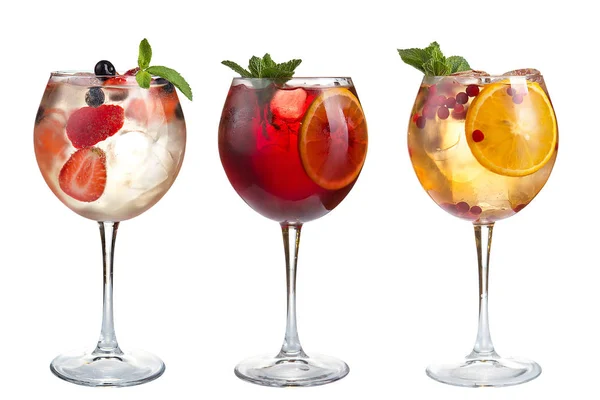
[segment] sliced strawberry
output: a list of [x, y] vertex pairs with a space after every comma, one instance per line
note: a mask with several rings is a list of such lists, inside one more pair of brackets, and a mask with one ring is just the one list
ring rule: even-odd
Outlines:
[[106, 79], [104, 82], [104, 86], [116, 86], [123, 85], [127, 83], [127, 78], [123, 76], [117, 76]]
[[82, 148], [92, 146], [99, 142], [104, 140], [113, 135], [121, 129], [124, 123], [124, 110], [121, 106], [113, 105], [103, 105], [96, 108], [90, 107], [83, 107], [73, 113], [70, 117], [67, 123], [66, 130], [67, 135], [75, 148]]
[[103, 150], [96, 148], [87, 147], [76, 151], [63, 166], [59, 174], [59, 184], [64, 193], [77, 200], [84, 202], [92, 202], [96, 200], [103, 194], [106, 184], [107, 175], [106, 168], [106, 156]]
[[124, 75], [129, 76], [135, 76], [140, 69], [138, 66], [127, 71]]

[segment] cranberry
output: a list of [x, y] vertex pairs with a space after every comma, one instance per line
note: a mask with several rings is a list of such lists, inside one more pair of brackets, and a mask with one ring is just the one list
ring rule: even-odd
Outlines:
[[428, 99], [433, 99], [437, 91], [437, 86], [433, 85], [428, 87]]
[[436, 114], [436, 107], [430, 104], [426, 104], [423, 109], [423, 116], [428, 119], [434, 119]]
[[481, 207], [477, 206], [474, 206], [470, 208], [470, 212], [475, 215], [479, 215], [483, 212], [482, 211]]
[[426, 123], [426, 118], [423, 116], [419, 116], [416, 121], [416, 124], [419, 129], [423, 129], [425, 127]]
[[513, 96], [515, 94], [515, 90], [511, 87], [509, 87], [506, 89], [506, 93], [510, 96]]
[[456, 209], [456, 205], [452, 203], [447, 203], [445, 202], [439, 205], [446, 211], [454, 215], [457, 211]]
[[417, 120], [419, 117], [418, 113], [415, 113], [412, 118], [412, 122], [415, 123], [417, 122]]
[[513, 211], [516, 213], [520, 211], [524, 208], [525, 208], [527, 204], [521, 204], [517, 205], [517, 206], [513, 208]]
[[432, 99], [432, 103], [438, 106], [440, 106], [444, 105], [446, 101], [446, 97], [443, 95], [438, 95], [433, 101]]
[[521, 104], [523, 101], [523, 95], [521, 94], [515, 94], [512, 98], [513, 102], [516, 104]]
[[461, 92], [456, 95], [456, 102], [459, 104], [466, 104], [468, 101], [468, 97], [467, 93], [463, 92]]
[[463, 113], [465, 110], [464, 105], [460, 104], [456, 104], [454, 108], [454, 111], [457, 113]]
[[480, 90], [479, 91], [479, 87], [476, 85], [472, 84], [472, 85], [467, 86], [466, 90], [466, 94], [470, 97], [474, 97], [478, 95]]
[[437, 115], [440, 119], [444, 120], [448, 118], [450, 113], [447, 107], [443, 106], [437, 110]]
[[482, 131], [478, 130], [474, 130], [472, 134], [472, 138], [474, 142], [480, 142], [484, 139], [484, 135]]
[[466, 202], [460, 202], [456, 204], [456, 210], [461, 213], [465, 213], [469, 211], [470, 209], [470, 207], [468, 203]]
[[446, 99], [445, 106], [448, 108], [454, 108], [456, 104], [456, 99], [454, 97], [450, 97]]

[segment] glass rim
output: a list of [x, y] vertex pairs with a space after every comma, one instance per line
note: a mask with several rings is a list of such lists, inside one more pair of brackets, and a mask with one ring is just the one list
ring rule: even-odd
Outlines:
[[[285, 81], [296, 80], [308, 80], [329, 79], [344, 79], [349, 80], [353, 79], [349, 76], [293, 76]], [[265, 78], [243, 77], [239, 76], [232, 79], [235, 80], [239, 80], [262, 81], [273, 81], [284, 80], [280, 78]]]
[[291, 88], [302, 87], [306, 88], [319, 87], [323, 88], [336, 87], [355, 87], [351, 77], [338, 77], [328, 76], [326, 77], [292, 77], [288, 79], [266, 78], [255, 78], [235, 77], [232, 79], [231, 86], [245, 85], [256, 88], [264, 88], [273, 83], [276, 87], [283, 88]]
[[[73, 70], [58, 70], [56, 71], [51, 71], [50, 75], [50, 79], [55, 78], [95, 78], [101, 80], [107, 80], [113, 78], [125, 78], [125, 81], [120, 83], [112, 83], [104, 86], [115, 88], [121, 87], [124, 88], [139, 87], [138, 83], [135, 79], [135, 75], [124, 75], [120, 74], [110, 75], [96, 75], [93, 71]], [[151, 75], [151, 80], [150, 87], [160, 87], [168, 85], [169, 81], [161, 82], [156, 82], [157, 79], [163, 79], [159, 76]]]
[[423, 80], [434, 80], [451, 79], [459, 81], [470, 80], [479, 79], [477, 80], [494, 79], [517, 79], [515, 78], [524, 79], [543, 79], [543, 74], [528, 74], [524, 75], [504, 74], [497, 74], [495, 75], [463, 75], [459, 76], [447, 75], [440, 76], [424, 75]]

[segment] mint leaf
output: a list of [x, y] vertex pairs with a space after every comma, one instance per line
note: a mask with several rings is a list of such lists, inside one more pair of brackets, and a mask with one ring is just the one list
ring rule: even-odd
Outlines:
[[289, 61], [284, 63], [277, 64], [277, 68], [281, 70], [282, 71], [289, 72], [291, 77], [293, 75], [296, 68], [301, 64], [302, 60], [300, 59], [293, 59]]
[[148, 68], [152, 57], [152, 50], [150, 45], [148, 41], [144, 38], [139, 44], [138, 65], [141, 70]]
[[272, 68], [276, 67], [277, 64], [273, 61], [269, 53], [266, 53], [263, 57], [263, 59], [262, 60], [265, 67], [266, 68]]
[[254, 56], [250, 59], [249, 63], [249, 67], [248, 68], [254, 78], [262, 78], [263, 76], [263, 71], [265, 66], [263, 60], [258, 57]]
[[469, 64], [463, 57], [457, 56], [451, 56], [446, 59], [446, 63], [447, 65], [450, 69], [450, 74], [463, 71], [470, 70], [471, 68]]
[[223, 64], [229, 67], [238, 73], [243, 77], [254, 78], [264, 78], [282, 80], [290, 79], [294, 74], [297, 67], [301, 64], [302, 60], [298, 59], [293, 59], [283, 63], [276, 63], [272, 58], [268, 52], [262, 58], [254, 56], [249, 60], [249, 64], [247, 70], [236, 63], [231, 61], [222, 61]]
[[150, 85], [152, 78], [151, 74], [143, 70], [139, 70], [135, 76], [136, 80], [138, 83], [140, 87], [147, 89], [151, 86]]
[[423, 64], [427, 61], [429, 57], [427, 52], [423, 49], [415, 48], [409, 49], [398, 49], [398, 52], [402, 60], [406, 63], [423, 72], [425, 72], [423, 68]]
[[[192, 99], [192, 91], [189, 85], [181, 75], [175, 70], [162, 66], [149, 66], [152, 56], [152, 49], [147, 39], [144, 38], [140, 43], [139, 47], [138, 60], [139, 71], [137, 72], [135, 76], [139, 86], [148, 90], [152, 81], [152, 74], [163, 78], [169, 81], [177, 88], [191, 101]], [[244, 70], [233, 62], [238, 67]]]
[[445, 60], [430, 58], [423, 66], [426, 75], [437, 76], [444, 76], [450, 74], [450, 68], [446, 64]]
[[457, 72], [472, 69], [464, 58], [457, 56], [453, 56], [446, 58], [443, 54], [439, 45], [437, 42], [433, 42], [424, 49], [415, 48], [407, 49], [398, 49], [398, 53], [404, 62], [420, 70], [429, 76], [444, 76]]
[[249, 71], [242, 67], [238, 64], [232, 61], [226, 60], [221, 62], [222, 64], [227, 66], [239, 74], [243, 77], [247, 78], [252, 77], [252, 75]]
[[438, 60], [445, 60], [445, 57], [444, 57], [439, 45], [437, 42], [432, 42], [426, 49], [425, 47], [425, 51], [429, 56], [429, 58], [432, 58]]
[[161, 77], [169, 81], [176, 87], [191, 101], [193, 96], [191, 88], [185, 79], [176, 71], [172, 69], [162, 66], [152, 66], [145, 69], [149, 73]]

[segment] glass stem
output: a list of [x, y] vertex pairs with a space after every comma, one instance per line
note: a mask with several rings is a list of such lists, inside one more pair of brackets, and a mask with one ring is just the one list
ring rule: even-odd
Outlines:
[[107, 356], [123, 354], [118, 344], [115, 333], [113, 314], [113, 269], [114, 249], [119, 222], [99, 222], [103, 256], [103, 308], [102, 327], [99, 340], [93, 354]]
[[278, 357], [307, 357], [303, 350], [298, 337], [296, 317], [296, 271], [301, 229], [302, 224], [295, 224], [281, 223], [286, 263], [287, 299], [287, 318], [285, 339]]
[[496, 353], [490, 336], [488, 310], [488, 299], [489, 265], [492, 236], [494, 223], [482, 225], [474, 225], [474, 229], [477, 252], [479, 280], [479, 317], [477, 338], [472, 352], [467, 358], [495, 358], [499, 356]]

